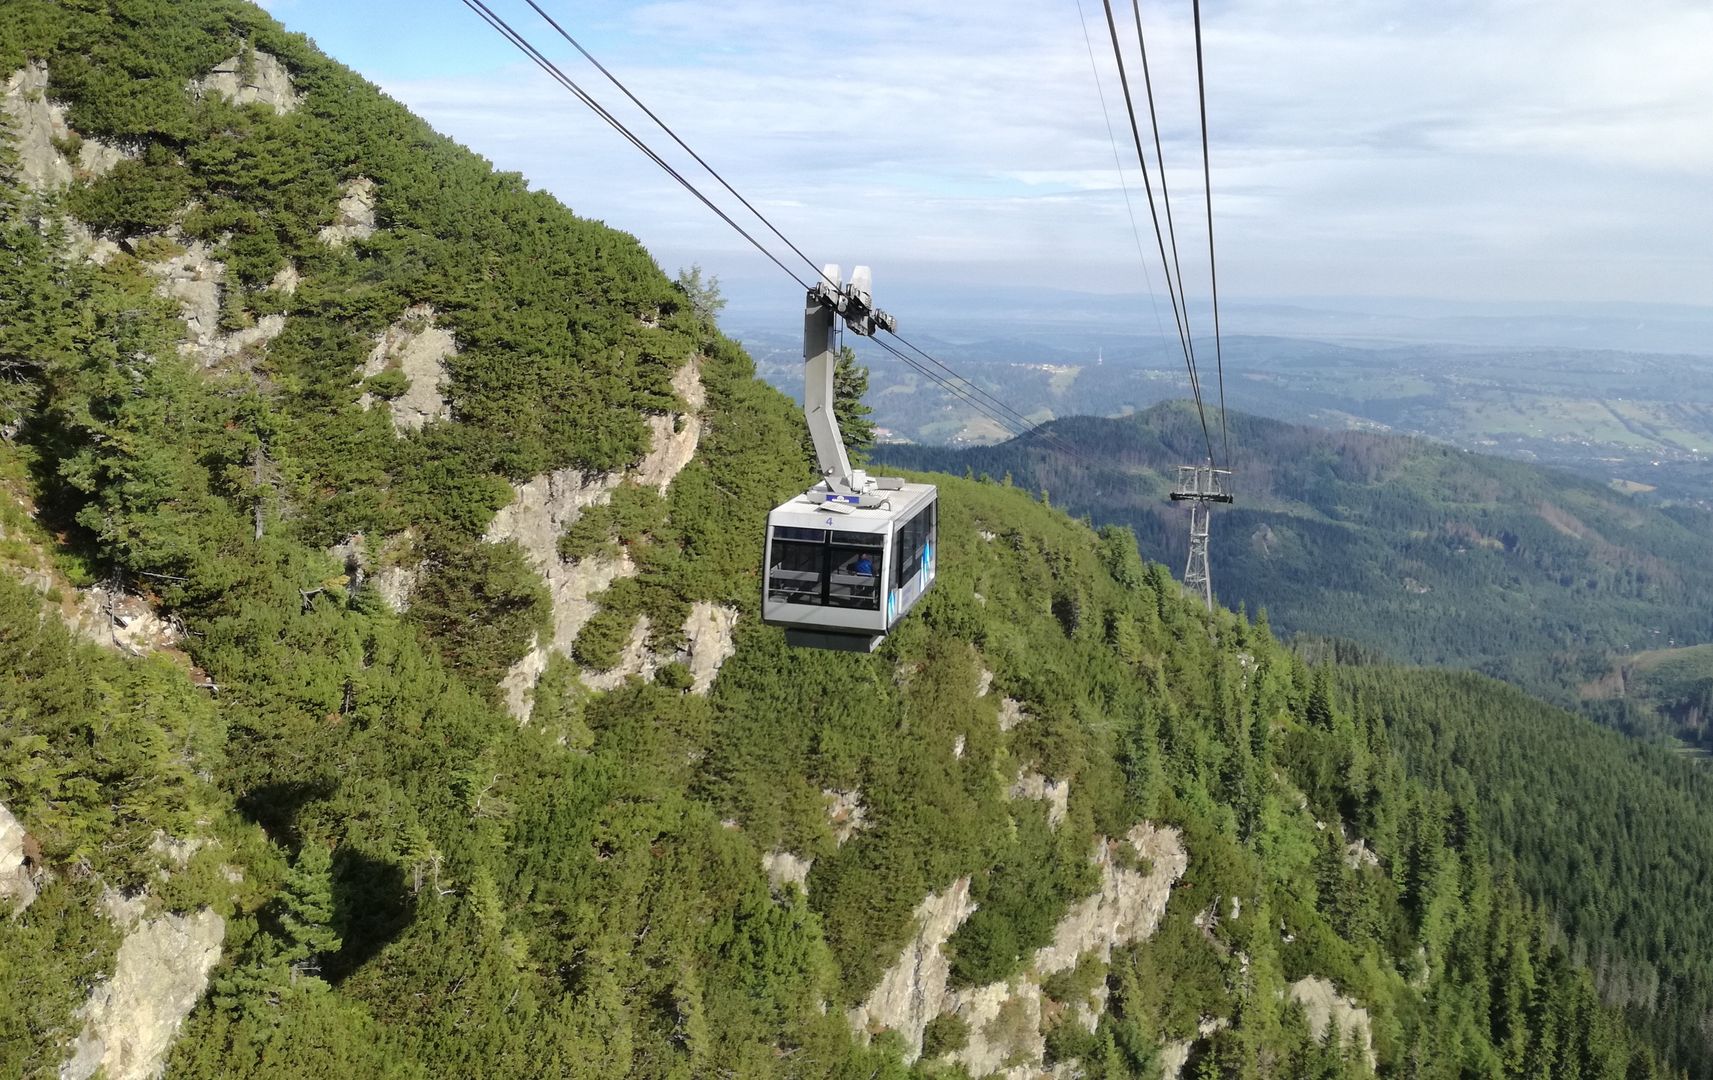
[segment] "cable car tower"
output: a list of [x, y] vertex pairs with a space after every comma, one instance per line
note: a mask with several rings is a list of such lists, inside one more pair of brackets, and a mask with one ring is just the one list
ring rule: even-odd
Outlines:
[[829, 264], [807, 295], [804, 317], [805, 413], [822, 480], [808, 491], [773, 509], [768, 518], [762, 603], [763, 621], [785, 627], [788, 645], [872, 652], [896, 623], [919, 601], [934, 581], [937, 538], [937, 487], [890, 477], [874, 477], [851, 466], [835, 415], [834, 374], [837, 362], [837, 320], [856, 335], [871, 336], [878, 330], [895, 331], [895, 319], [872, 305], [870, 268], [856, 266], [850, 282], [840, 285], [840, 267]]
[[1215, 468], [1211, 462], [1204, 465], [1178, 465], [1178, 480], [1170, 496], [1173, 501], [1188, 502], [1191, 516], [1189, 552], [1182, 581], [1187, 590], [1200, 592], [1208, 609], [1213, 609], [1213, 595], [1208, 560], [1211, 507], [1212, 503], [1230, 503], [1235, 500], [1227, 485], [1232, 470]]

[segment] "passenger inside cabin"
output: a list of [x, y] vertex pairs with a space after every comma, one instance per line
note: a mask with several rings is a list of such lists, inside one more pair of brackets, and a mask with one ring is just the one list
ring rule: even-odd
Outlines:
[[874, 572], [873, 562], [868, 554], [864, 553], [859, 555], [853, 567], [854, 573], [866, 576], [872, 576]]

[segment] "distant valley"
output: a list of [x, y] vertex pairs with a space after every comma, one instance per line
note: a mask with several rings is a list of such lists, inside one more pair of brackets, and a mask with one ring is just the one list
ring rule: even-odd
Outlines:
[[[1287, 337], [1237, 336], [1225, 340], [1226, 395], [1229, 408], [1323, 428], [1419, 435], [1468, 449], [1567, 468], [1624, 492], [1713, 507], [1713, 357], [1690, 354], [1545, 347], [1335, 343]], [[917, 340], [937, 357], [1036, 422], [1076, 415], [1121, 416], [1188, 395], [1186, 375], [1176, 346], [1129, 334], [1083, 331], [971, 341]], [[1000, 442], [1011, 434], [884, 353], [854, 342], [871, 371], [870, 405], [892, 441], [963, 446]], [[794, 333], [744, 333], [764, 378], [792, 394], [801, 394], [801, 347]], [[1210, 396], [1218, 390], [1210, 371], [1203, 382]], [[1233, 447], [1240, 463], [1248, 447]]]
[[[1276, 631], [1350, 639], [1406, 661], [1476, 669], [1569, 705], [1579, 698], [1575, 687], [1601, 677], [1615, 655], [1713, 641], [1713, 612], [1693, 598], [1713, 594], [1713, 513], [1686, 505], [1655, 508], [1580, 476], [1412, 439], [1358, 431], [1331, 432], [1233, 413], [1230, 419], [1239, 502], [1213, 516], [1214, 586], [1221, 604], [1266, 610]], [[997, 446], [959, 449], [893, 445], [879, 448], [879, 460], [891, 466], [982, 476], [1038, 491], [1069, 512], [1134, 528], [1146, 556], [1180, 568], [1187, 543], [1185, 515], [1167, 497], [1173, 465], [1202, 456], [1200, 429], [1189, 407], [1174, 403], [1121, 419], [1068, 418], [1043, 429], [1081, 455], [1074, 459], [1036, 435]]]

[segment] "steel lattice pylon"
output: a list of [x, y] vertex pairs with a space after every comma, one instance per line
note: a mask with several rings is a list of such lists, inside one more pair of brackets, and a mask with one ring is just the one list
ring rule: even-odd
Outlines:
[[1189, 549], [1183, 579], [1186, 589], [1200, 594], [1209, 610], [1213, 608], [1213, 595], [1209, 565], [1209, 542], [1211, 507], [1214, 502], [1229, 503], [1234, 500], [1227, 483], [1232, 471], [1206, 465], [1182, 465], [1178, 467], [1178, 480], [1170, 496], [1175, 501], [1188, 502], [1191, 515]]

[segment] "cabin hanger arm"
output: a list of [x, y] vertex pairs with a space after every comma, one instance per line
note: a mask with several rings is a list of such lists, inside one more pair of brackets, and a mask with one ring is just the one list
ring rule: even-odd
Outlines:
[[875, 493], [898, 490], [904, 481], [893, 478], [871, 476], [852, 467], [838, 424], [835, 408], [834, 377], [838, 359], [836, 329], [840, 317], [852, 333], [870, 337], [878, 330], [895, 331], [896, 319], [873, 306], [870, 268], [863, 266], [854, 267], [851, 282], [841, 284], [840, 267], [830, 264], [807, 294], [804, 321], [805, 392], [804, 403], [805, 415], [825, 488], [824, 501], [869, 506], [879, 505], [886, 497]]

